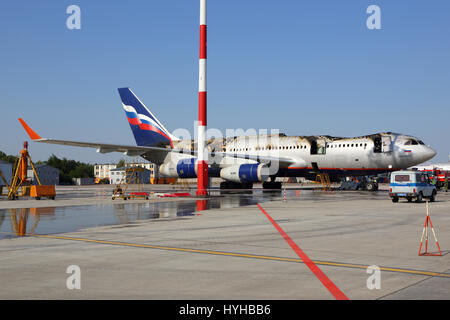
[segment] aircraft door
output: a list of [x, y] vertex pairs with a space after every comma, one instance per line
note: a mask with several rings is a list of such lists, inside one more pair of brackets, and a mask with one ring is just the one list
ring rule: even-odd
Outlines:
[[389, 136], [382, 136], [382, 152], [387, 153], [392, 151], [391, 147], [392, 145], [391, 137]]
[[326, 150], [327, 144], [325, 140], [323, 139], [318, 139], [317, 142], [317, 154], [321, 155], [320, 154], [324, 155], [326, 154]]
[[322, 155], [326, 154], [326, 150], [327, 144], [325, 140], [323, 139], [315, 139], [311, 141], [310, 140], [311, 145], [310, 154], [314, 155], [312, 154]]

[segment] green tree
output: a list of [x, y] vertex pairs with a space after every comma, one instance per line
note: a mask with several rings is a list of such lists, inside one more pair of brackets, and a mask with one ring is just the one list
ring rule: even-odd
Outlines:
[[17, 158], [16, 156], [10, 155], [6, 155], [4, 152], [0, 151], [0, 160], [8, 162], [14, 164]]
[[73, 184], [72, 178], [94, 178], [94, 166], [90, 164], [74, 161], [76, 160], [69, 160], [65, 158], [60, 159], [56, 156], [53, 153], [49, 158], [46, 163], [48, 165], [56, 168], [59, 170], [60, 178], [60, 182], [64, 184]]

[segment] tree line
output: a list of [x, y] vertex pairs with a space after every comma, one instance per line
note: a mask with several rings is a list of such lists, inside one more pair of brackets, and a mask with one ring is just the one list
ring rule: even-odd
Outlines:
[[[55, 168], [59, 169], [59, 180], [61, 184], [74, 184], [72, 178], [94, 178], [94, 165], [64, 158], [62, 160], [53, 154], [46, 161], [39, 161], [35, 163], [35, 165], [42, 164], [46, 164]], [[8, 155], [1, 151], [0, 152], [0, 160], [8, 162], [14, 165], [17, 157], [13, 155]]]
[[94, 166], [90, 164], [80, 162], [73, 160], [65, 159], [67, 158], [60, 159], [53, 154], [49, 158], [45, 163], [46, 164], [55, 168], [59, 169], [59, 180], [61, 184], [73, 184], [72, 178], [94, 178]]

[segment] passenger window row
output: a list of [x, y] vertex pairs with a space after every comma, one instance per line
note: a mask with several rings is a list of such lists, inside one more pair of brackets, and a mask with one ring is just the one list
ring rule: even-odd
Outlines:
[[[282, 150], [301, 149], [305, 149], [308, 147], [305, 145], [298, 145], [294, 146], [284, 146], [266, 147], [244, 148], [231, 148], [224, 151], [233, 152], [252, 151], [252, 150], [256, 151], [273, 150]], [[367, 147], [367, 143], [348, 143], [346, 144], [329, 144], [328, 143], [327, 148], [346, 148], [355, 147]]]
[[349, 143], [345, 144], [333, 144], [327, 145], [327, 148], [337, 148], [354, 147], [367, 147], [367, 143], [350, 143], [352, 144]]
[[283, 146], [265, 147], [245, 148], [232, 148], [225, 151], [231, 152], [248, 151], [252, 151], [252, 150], [256, 151], [273, 150], [282, 150], [301, 149], [305, 149], [308, 147], [305, 145], [297, 145], [295, 146]]

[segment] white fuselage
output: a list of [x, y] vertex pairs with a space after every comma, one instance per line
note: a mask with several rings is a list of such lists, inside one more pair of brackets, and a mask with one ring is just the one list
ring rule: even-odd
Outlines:
[[[416, 138], [410, 136], [392, 133], [381, 133], [374, 135], [350, 138], [344, 138], [325, 136], [314, 136], [304, 137], [300, 136], [268, 135], [243, 136], [224, 139], [216, 139], [208, 141], [208, 151], [212, 153], [221, 153], [220, 157], [208, 159], [209, 166], [222, 168], [247, 163], [264, 163], [262, 159], [279, 159], [276, 172], [272, 171], [270, 175], [279, 176], [308, 176], [315, 172], [326, 172], [338, 176], [368, 175], [404, 169], [425, 162], [436, 154], [434, 150]], [[188, 152], [194, 149], [194, 140], [181, 140], [174, 143], [174, 148], [184, 150]], [[168, 156], [164, 163], [185, 158], [194, 158], [194, 155], [178, 154]], [[176, 169], [172, 169], [172, 174], [165, 170], [164, 164], [161, 173], [172, 176]]]

